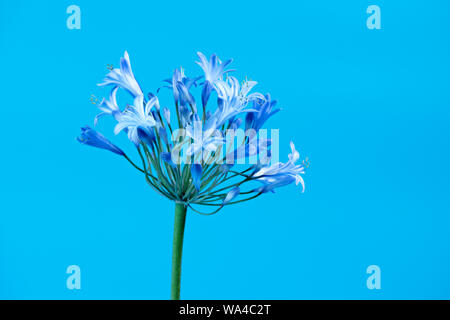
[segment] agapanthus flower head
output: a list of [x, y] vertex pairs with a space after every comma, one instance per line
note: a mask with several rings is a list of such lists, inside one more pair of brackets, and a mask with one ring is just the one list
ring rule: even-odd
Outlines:
[[[200, 65], [205, 75], [192, 78], [186, 77], [182, 68], [175, 70], [165, 87], [170, 88], [175, 102], [172, 119], [169, 107], [160, 108], [158, 97], [150, 92], [146, 99], [132, 72], [128, 54], [126, 50], [119, 69], [113, 69], [100, 85], [111, 85], [112, 89], [108, 100], [104, 99], [99, 106], [102, 112], [96, 116], [94, 122], [105, 115], [112, 115], [117, 122], [113, 132], [117, 134], [124, 132], [135, 146], [140, 164], [136, 163], [120, 149], [102, 135], [89, 127], [83, 127], [81, 136], [77, 138], [80, 143], [111, 151], [122, 156], [143, 175], [148, 185], [161, 195], [175, 202], [175, 213], [172, 270], [171, 299], [180, 299], [181, 254], [187, 207], [200, 214], [213, 215], [228, 206], [248, 201], [292, 183], [301, 184], [304, 192], [303, 176], [307, 161], [297, 165], [300, 157], [292, 141], [287, 163], [271, 163], [273, 139], [268, 139], [266, 133], [260, 135], [261, 128], [269, 118], [279, 111], [269, 94], [249, 93], [258, 82], [245, 80], [240, 84], [236, 77], [229, 76], [224, 80], [223, 75], [231, 70], [224, 69], [231, 63], [231, 59], [222, 63], [214, 53], [209, 59], [199, 52]], [[135, 100], [124, 108], [119, 108], [116, 98], [118, 88], [128, 91]], [[200, 84], [202, 108], [197, 109], [194, 86], [202, 76], [205, 80]], [[217, 104], [213, 107], [208, 101], [213, 91], [217, 96]], [[198, 210], [197, 206], [209, 208], [208, 212]], [[260, 183], [260, 187], [254, 188], [255, 183]]]
[[[175, 69], [170, 79], [165, 79], [165, 87], [170, 88], [175, 102], [173, 109], [168, 106], [160, 106], [158, 97], [160, 90], [156, 91], [157, 95], [149, 93], [146, 99], [132, 72], [128, 54], [125, 51], [120, 67], [109, 72], [101, 85], [111, 85], [111, 91], [108, 99], [103, 99], [99, 106], [101, 113], [95, 117], [95, 121], [106, 115], [111, 115], [117, 122], [113, 132], [117, 134], [124, 132], [136, 147], [141, 165], [136, 164], [120, 149], [99, 133], [88, 127], [84, 127], [78, 141], [82, 143], [111, 151], [124, 156], [136, 168], [143, 173], [148, 184], [160, 194], [178, 203], [190, 207], [197, 212], [192, 205], [203, 205], [217, 208], [214, 213], [229, 205], [250, 200], [275, 189], [292, 183], [304, 185], [302, 176], [305, 172], [305, 166], [297, 163], [300, 157], [291, 141], [291, 150], [287, 162], [271, 163], [271, 149], [274, 142], [265, 135], [260, 137], [259, 132], [268, 119], [280, 110], [270, 95], [251, 91], [258, 82], [244, 79], [241, 83], [237, 78], [227, 75], [226, 79], [222, 76], [231, 70], [226, 69], [232, 60], [221, 62], [215, 54], [208, 59], [201, 53], [197, 53], [200, 59], [198, 63], [203, 70], [203, 75], [190, 78], [186, 76], [183, 68]], [[116, 94], [119, 87], [127, 91], [134, 97], [132, 103], [121, 109], [117, 103]], [[202, 109], [197, 110], [195, 96], [201, 93]], [[213, 91], [217, 96], [217, 104], [207, 103]], [[262, 183], [256, 190], [252, 182]], [[230, 130], [239, 134], [229, 136]], [[197, 81], [203, 77], [204, 81], [197, 85]]]

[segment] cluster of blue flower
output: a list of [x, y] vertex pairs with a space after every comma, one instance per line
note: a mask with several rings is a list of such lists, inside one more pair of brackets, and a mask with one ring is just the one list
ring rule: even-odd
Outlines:
[[[109, 98], [102, 100], [98, 107], [102, 112], [95, 117], [94, 126], [102, 116], [110, 115], [118, 122], [114, 129], [115, 134], [124, 131], [136, 147], [142, 162], [142, 167], [138, 166], [120, 149], [95, 130], [87, 126], [83, 127], [81, 135], [78, 139], [80, 143], [108, 150], [124, 157], [136, 168], [144, 174], [148, 184], [163, 196], [192, 208], [192, 204], [197, 204], [218, 207], [214, 214], [224, 206], [249, 200], [276, 188], [293, 183], [300, 184], [304, 191], [304, 182], [300, 174], [304, 174], [304, 163], [296, 164], [299, 160], [299, 154], [291, 141], [291, 153], [286, 163], [277, 162], [272, 164], [259, 162], [241, 170], [236, 170], [234, 164], [210, 161], [206, 161], [205, 154], [217, 158], [226, 143], [223, 133], [227, 130], [244, 127], [246, 131], [259, 131], [268, 119], [280, 110], [275, 108], [276, 101], [272, 100], [269, 94], [249, 93], [256, 84], [255, 80], [240, 82], [228, 73], [233, 70], [226, 70], [232, 59], [223, 62], [214, 54], [208, 59], [200, 52], [198, 65], [203, 69], [204, 75], [193, 78], [187, 77], [182, 68], [175, 70], [171, 79], [164, 80], [167, 84], [160, 88], [168, 88], [173, 92], [178, 128], [173, 129], [171, 122], [171, 112], [167, 107], [161, 108], [158, 97], [151, 93], [145, 96], [132, 71], [128, 54], [126, 51], [120, 62], [120, 68], [110, 70], [100, 86], [112, 86]], [[239, 148], [233, 151], [244, 150], [243, 158], [270, 148], [270, 140], [259, 141], [247, 135]], [[127, 91], [134, 99], [133, 103], [122, 110], [117, 104], [116, 93], [119, 88]], [[180, 145], [189, 145], [185, 151], [189, 159], [196, 159], [183, 163], [174, 160], [181, 151]], [[191, 92], [193, 87], [201, 87], [201, 97], [202, 111], [198, 110], [195, 98]], [[206, 110], [212, 94], [217, 95], [217, 105], [214, 112]], [[242, 190], [243, 184], [253, 181], [260, 182], [259, 186], [253, 186], [247, 191]], [[240, 194], [244, 199], [232, 201]], [[249, 151], [255, 140], [257, 147]], [[265, 148], [259, 148], [263, 141]]]

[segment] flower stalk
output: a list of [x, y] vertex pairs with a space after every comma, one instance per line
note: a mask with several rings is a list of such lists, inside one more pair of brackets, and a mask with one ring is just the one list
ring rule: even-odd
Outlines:
[[186, 217], [187, 208], [184, 204], [176, 203], [175, 206], [175, 215], [174, 224], [173, 243], [172, 262], [171, 285], [171, 300], [180, 300], [181, 275], [182, 255], [184, 234]]

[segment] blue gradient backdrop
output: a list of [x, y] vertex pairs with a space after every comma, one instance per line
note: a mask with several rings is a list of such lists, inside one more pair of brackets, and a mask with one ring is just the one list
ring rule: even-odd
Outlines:
[[[238, 74], [259, 81], [259, 91], [272, 93], [284, 110], [270, 121], [271, 127], [280, 128], [281, 160], [286, 159], [291, 138], [302, 155], [311, 158], [304, 195], [293, 185], [258, 200], [228, 208], [211, 217], [188, 214], [183, 265], [182, 299], [450, 299], [450, 169], [450, 6], [448, 1], [208, 1], [23, 1], [0, 0], [1, 113], [0, 256], [0, 299], [60, 299], [165, 299], [169, 297], [173, 204], [149, 190], [142, 176], [121, 159], [110, 153], [79, 145], [75, 140], [81, 125], [91, 124], [97, 110], [89, 101], [90, 95], [105, 96], [109, 91], [96, 86], [106, 73], [106, 64], [117, 64], [125, 49], [130, 53], [133, 69], [146, 91], [154, 90], [181, 64], [189, 74], [202, 73], [195, 63], [197, 50], [224, 58], [234, 57]], [[81, 266], [82, 290], [66, 289], [66, 267], [72, 264]], [[381, 290], [366, 289], [366, 268], [374, 263], [382, 268]], [[66, 8], [73, 3], [81, 7], [81, 30], [66, 29]], [[368, 30], [366, 8], [373, 3], [381, 7], [382, 30]], [[112, 121], [104, 120], [99, 129], [112, 139]], [[115, 140], [121, 147], [128, 144], [122, 135]]]

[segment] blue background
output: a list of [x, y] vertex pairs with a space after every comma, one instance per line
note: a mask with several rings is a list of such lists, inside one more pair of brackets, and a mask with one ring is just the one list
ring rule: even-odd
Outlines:
[[[182, 299], [450, 299], [450, 170], [450, 87], [450, 6], [448, 1], [183, 1], [17, 1], [0, 1], [1, 112], [0, 259], [0, 299], [165, 299], [169, 297], [173, 204], [148, 188], [143, 177], [119, 156], [76, 143], [80, 125], [91, 124], [98, 109], [89, 102], [90, 95], [107, 96], [108, 90], [96, 86], [107, 72], [106, 64], [118, 65], [119, 59], [128, 49], [135, 75], [146, 91], [153, 91], [181, 64], [189, 75], [201, 74], [195, 52], [217, 53], [223, 59], [233, 57], [237, 75], [259, 81], [258, 92], [270, 92], [284, 110], [269, 121], [271, 128], [280, 128], [281, 160], [286, 160], [291, 138], [303, 156], [311, 158], [311, 165], [305, 177], [306, 193], [292, 185], [250, 202], [225, 209], [213, 217], [188, 214], [183, 261]], [[66, 289], [66, 267], [72, 264], [81, 266], [81, 290]], [[372, 4], [380, 5], [382, 30], [368, 30], [366, 8]], [[66, 8], [73, 3], [81, 7], [81, 30], [68, 30]], [[366, 268], [373, 263], [381, 267], [381, 290], [368, 290]], [[114, 138], [112, 120], [101, 121], [99, 130], [129, 152], [131, 147], [123, 135]]]

